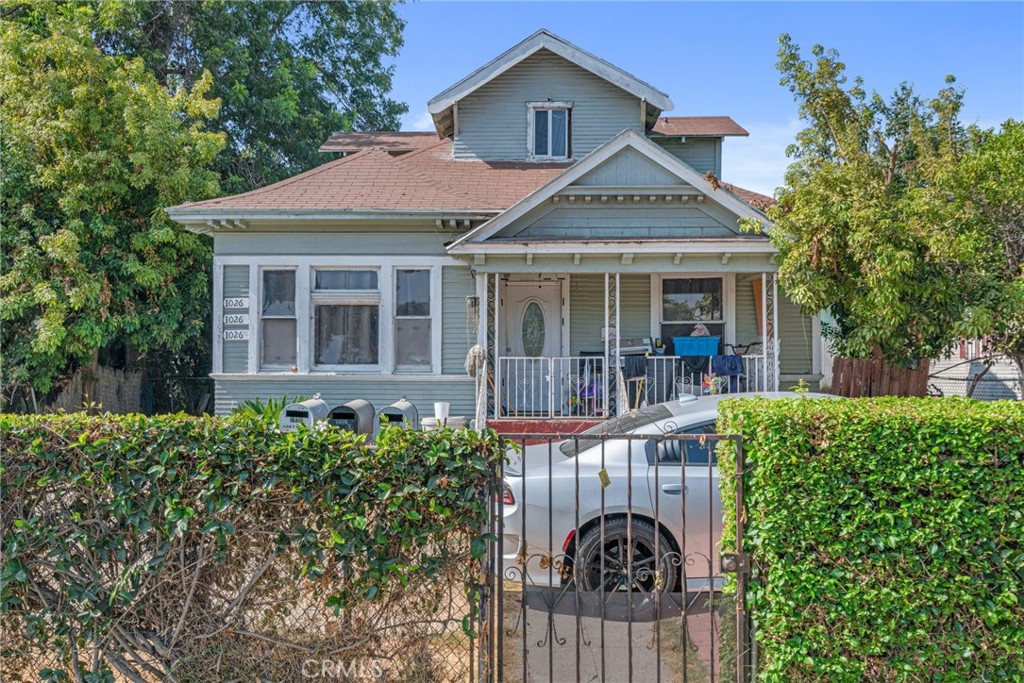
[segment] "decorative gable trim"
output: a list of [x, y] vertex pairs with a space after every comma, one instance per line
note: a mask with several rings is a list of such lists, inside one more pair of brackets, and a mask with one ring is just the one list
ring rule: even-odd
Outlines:
[[445, 126], [443, 122], [453, 105], [539, 50], [545, 49], [563, 58], [635, 96], [646, 101], [647, 105], [660, 111], [670, 111], [675, 107], [668, 95], [632, 75], [542, 28], [526, 39], [428, 101], [428, 109], [440, 133]]
[[697, 171], [635, 131], [627, 129], [601, 147], [597, 149], [507, 210], [462, 236], [448, 247], [448, 253], [464, 253], [472, 251], [471, 247], [485, 241], [544, 203], [549, 201], [570, 185], [580, 179], [617, 154], [628, 147], [643, 155], [694, 188], [698, 192], [697, 201], [702, 200], [706, 196], [739, 218], [752, 218], [769, 225], [763, 214], [729, 192], [716, 188]]

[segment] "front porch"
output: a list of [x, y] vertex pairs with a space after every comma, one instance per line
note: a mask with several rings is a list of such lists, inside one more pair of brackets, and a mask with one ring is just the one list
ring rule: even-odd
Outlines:
[[[488, 356], [487, 397], [488, 419], [503, 421], [559, 421], [561, 431], [577, 431], [571, 424], [586, 425], [647, 405], [676, 399], [685, 394], [762, 392], [778, 390], [780, 381], [778, 291], [775, 272], [739, 272], [695, 273], [680, 271], [662, 273], [615, 271], [600, 273], [477, 273], [478, 341]], [[701, 326], [709, 336], [691, 336]]]

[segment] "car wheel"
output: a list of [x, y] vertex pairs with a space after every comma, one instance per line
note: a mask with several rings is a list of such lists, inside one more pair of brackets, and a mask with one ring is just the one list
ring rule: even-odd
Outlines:
[[[616, 519], [605, 523], [603, 532], [600, 524], [593, 527], [584, 535], [575, 554], [575, 577], [581, 589], [589, 591], [627, 591], [652, 592], [657, 588], [671, 593], [676, 587], [678, 571], [678, 555], [665, 535], [655, 530], [654, 526], [645, 520], [633, 519], [631, 527], [627, 519]], [[632, 545], [632, 559], [630, 563], [628, 550]]]

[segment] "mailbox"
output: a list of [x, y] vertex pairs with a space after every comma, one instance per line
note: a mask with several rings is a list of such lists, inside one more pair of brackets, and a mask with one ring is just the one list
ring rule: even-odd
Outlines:
[[328, 422], [334, 426], [351, 431], [357, 434], [373, 435], [374, 431], [374, 421], [375, 411], [373, 405], [368, 401], [361, 399], [356, 399], [334, 407], [329, 411]]
[[377, 412], [378, 432], [380, 427], [390, 424], [396, 424], [400, 426], [406, 426], [413, 429], [419, 429], [419, 423], [418, 412], [415, 406], [403, 396], [400, 400], [384, 408]]
[[282, 432], [295, 432], [300, 424], [312, 428], [316, 422], [326, 420], [328, 413], [328, 405], [320, 398], [320, 394], [316, 394], [312, 399], [287, 405], [281, 412], [279, 418], [279, 427]]

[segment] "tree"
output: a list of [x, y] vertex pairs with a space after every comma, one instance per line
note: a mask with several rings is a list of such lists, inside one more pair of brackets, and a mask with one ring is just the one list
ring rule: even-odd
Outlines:
[[3, 381], [31, 382], [40, 391], [84, 364], [143, 365], [162, 375], [208, 371], [210, 248], [208, 239], [188, 233], [165, 217], [164, 206], [262, 186], [324, 162], [317, 148], [335, 130], [396, 127], [406, 107], [388, 98], [393, 68], [384, 62], [399, 50], [403, 25], [390, 2], [254, 2], [162, 0], [53, 1], [5, 2], [0, 17], [4, 43], [0, 48], [0, 139], [3, 227], [0, 284], [3, 289], [2, 311]]
[[958, 119], [963, 96], [951, 76], [936, 97], [926, 102], [903, 83], [888, 97], [866, 91], [859, 77], [850, 85], [838, 53], [816, 44], [811, 51], [816, 61], [805, 61], [788, 35], [781, 36], [778, 66], [784, 84], [799, 104], [800, 118], [808, 124], [786, 153], [793, 159], [770, 217], [775, 225], [770, 237], [779, 250], [779, 274], [781, 287], [810, 314], [829, 308], [836, 322], [825, 331], [839, 355], [852, 358], [880, 357], [890, 363], [904, 366], [942, 353], [964, 332], [971, 301], [976, 301], [989, 280], [978, 273], [992, 267], [990, 232], [976, 222], [947, 221], [946, 200], [935, 191], [941, 177], [956, 168], [971, 146], [971, 136]]
[[980, 285], [967, 311], [966, 334], [972, 337], [987, 337], [992, 349], [1005, 355], [1015, 363], [1024, 379], [1024, 182], [1024, 122], [1008, 120], [998, 132], [976, 130], [972, 138], [972, 149], [957, 166], [945, 171], [934, 189], [933, 201], [945, 209], [943, 221], [950, 224], [965, 225], [987, 237], [991, 246], [988, 250], [990, 257], [977, 263]]
[[366, 2], [355, 0], [330, 2], [270, 1], [118, 0], [107, 4], [96, 23], [100, 44], [107, 53], [141, 57], [163, 85], [192, 87], [205, 71], [214, 76], [209, 96], [220, 99], [223, 105], [211, 125], [227, 134], [227, 145], [215, 161], [225, 193], [243, 192], [293, 175], [325, 162], [317, 148], [333, 132], [343, 130], [396, 130], [407, 106], [389, 98], [394, 68], [383, 61], [396, 55], [402, 44], [403, 21], [398, 17], [393, 2]]
[[40, 4], [28, 12], [6, 13], [0, 20], [0, 214], [3, 220], [0, 264], [3, 382], [27, 382], [40, 391], [48, 391], [56, 377], [99, 360], [100, 353], [120, 345], [143, 355], [151, 349], [180, 349], [201, 332], [210, 310], [208, 286], [211, 250], [209, 239], [182, 230], [167, 218], [164, 207], [217, 195], [218, 175], [209, 168], [224, 144], [223, 135], [208, 130], [207, 122], [217, 114], [218, 102], [207, 97], [212, 82], [209, 74], [198, 75], [194, 87], [166, 90], [140, 60], [105, 55], [98, 49], [90, 29], [100, 8], [89, 5], [70, 7]]

